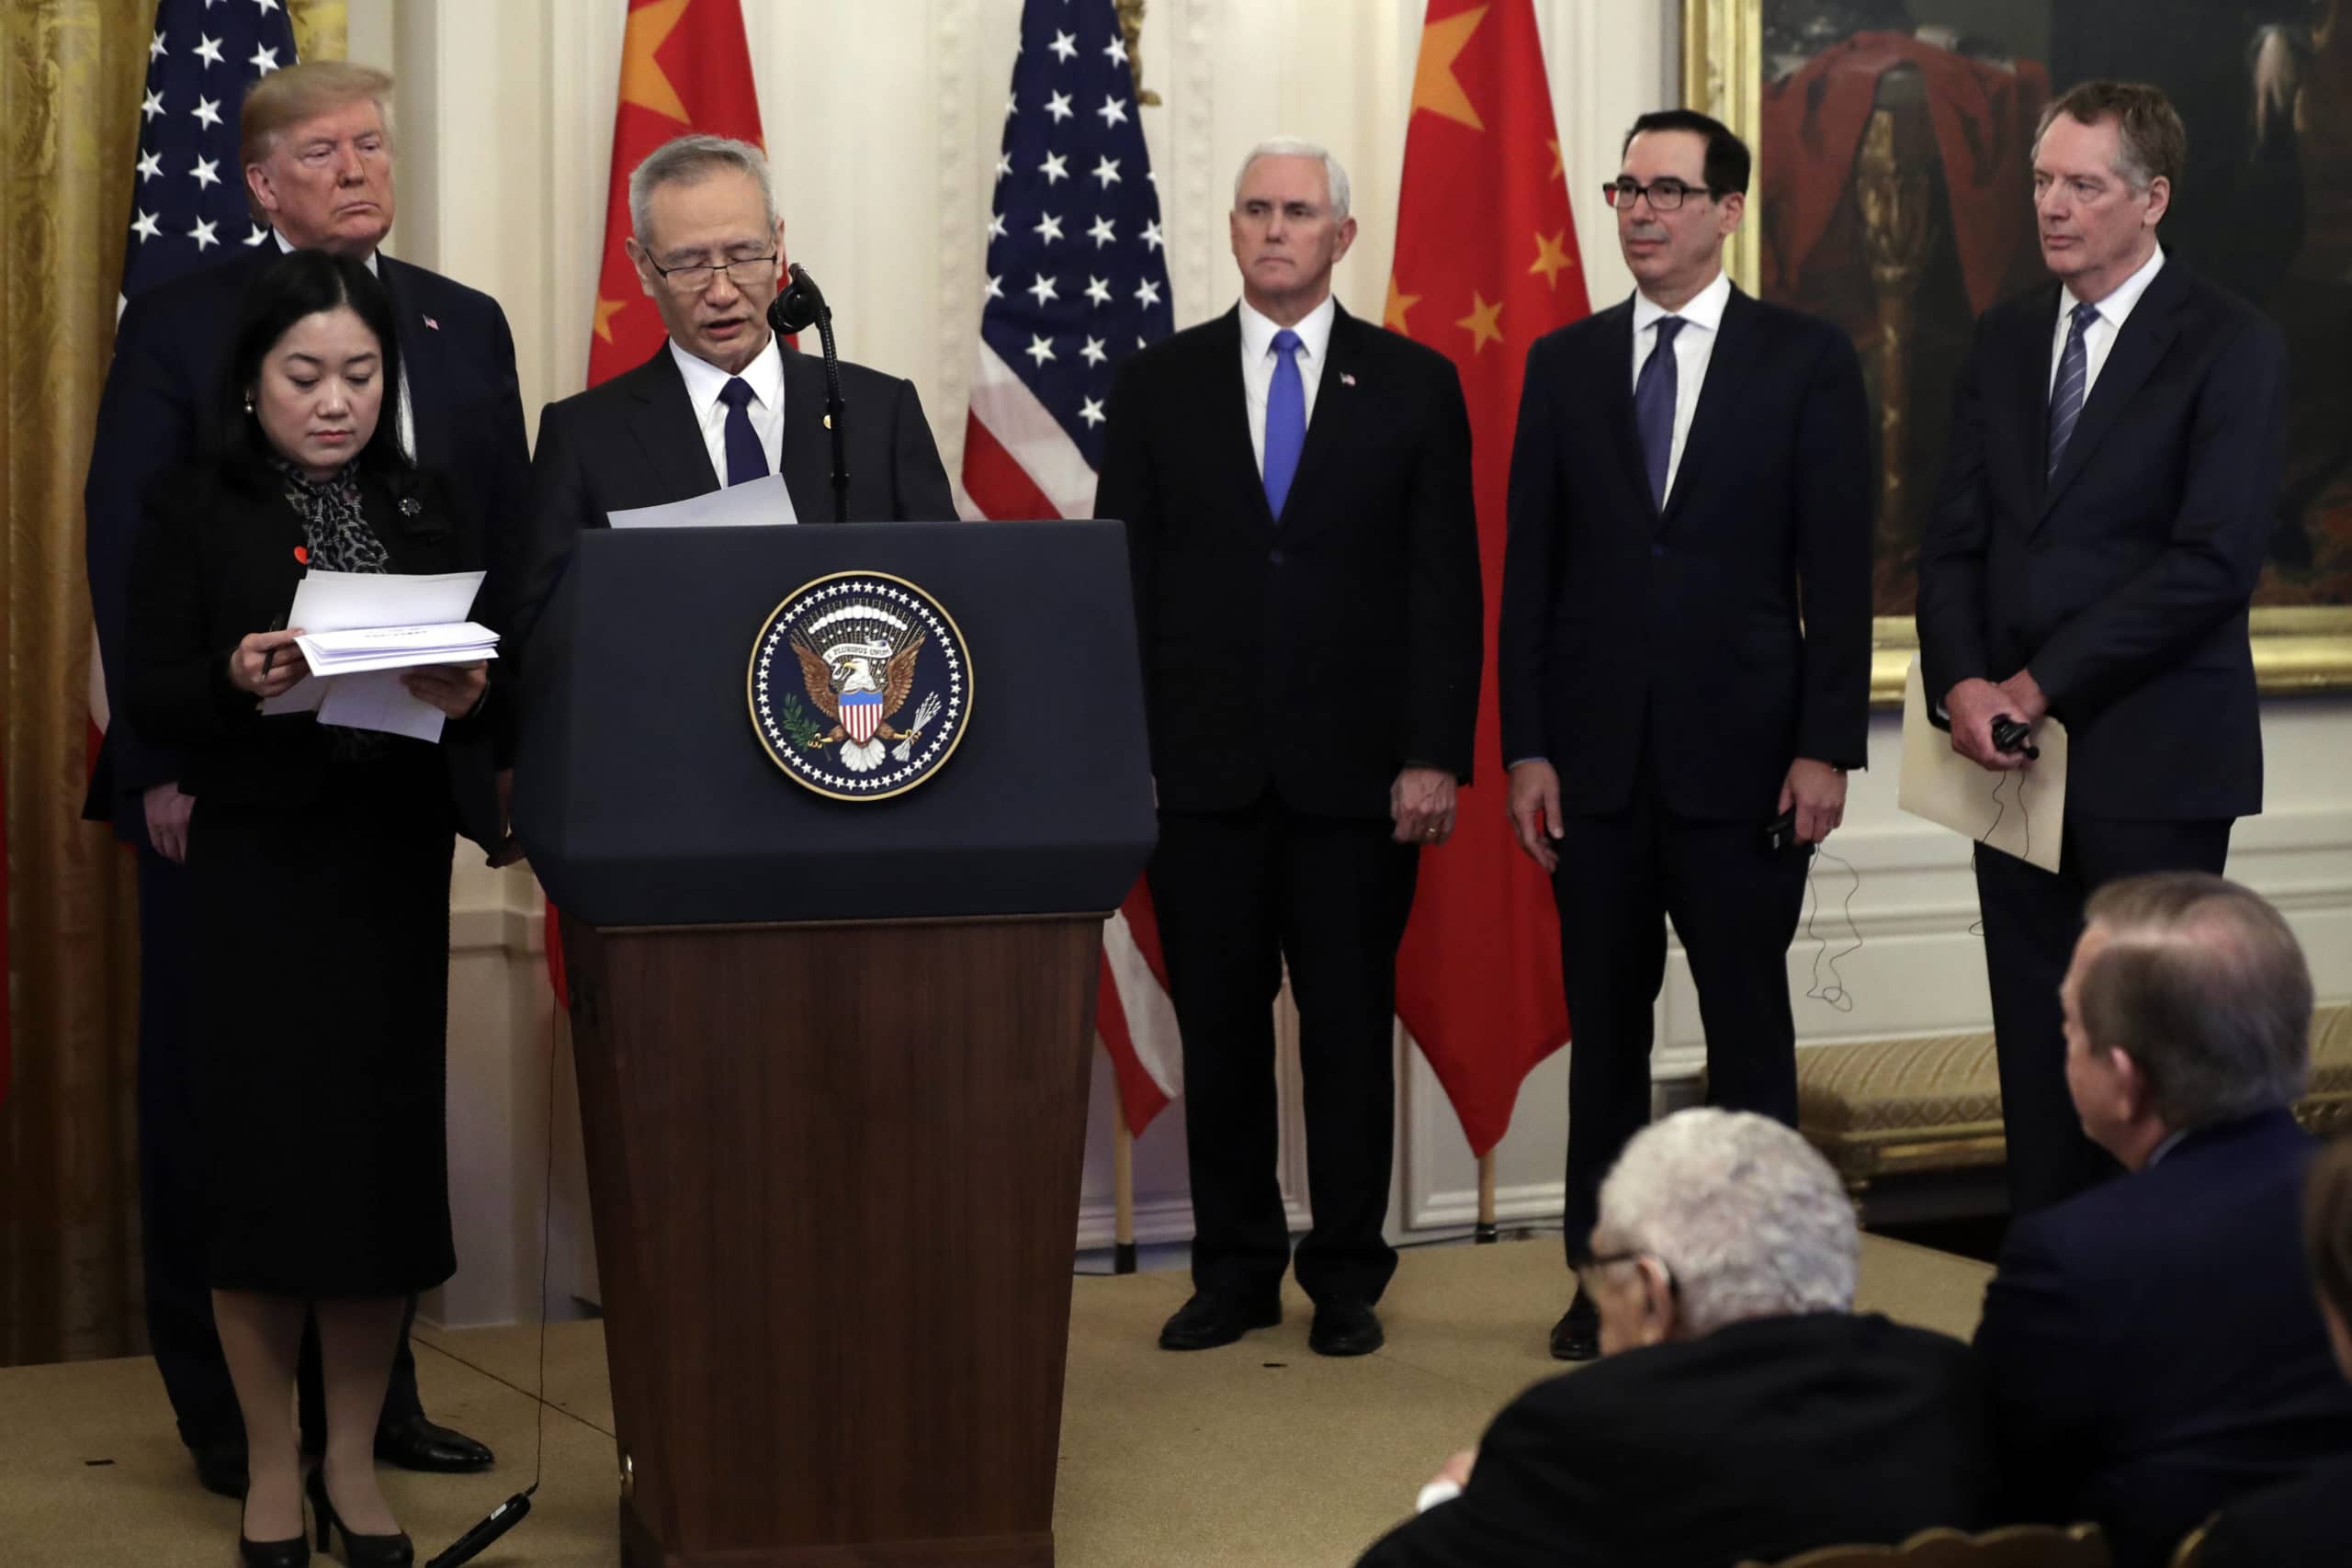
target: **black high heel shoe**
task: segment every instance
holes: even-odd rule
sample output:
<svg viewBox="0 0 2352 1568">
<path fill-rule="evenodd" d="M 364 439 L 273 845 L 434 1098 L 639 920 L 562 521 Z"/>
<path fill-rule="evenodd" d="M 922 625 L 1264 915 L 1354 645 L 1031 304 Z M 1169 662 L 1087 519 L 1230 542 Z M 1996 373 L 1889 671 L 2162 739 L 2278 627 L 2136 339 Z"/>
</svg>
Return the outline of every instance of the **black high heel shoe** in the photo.
<svg viewBox="0 0 2352 1568">
<path fill-rule="evenodd" d="M 318 1514 L 318 1549 L 326 1553 L 331 1548 L 333 1532 L 340 1529 L 344 1540 L 341 1559 L 346 1568 L 413 1568 L 415 1559 L 413 1542 L 406 1532 L 364 1536 L 351 1531 L 338 1517 L 329 1498 L 322 1466 L 311 1473 L 310 1494 Z M 274 1561 L 265 1568 L 280 1568 Z M 299 1562 L 287 1568 L 300 1568 Z M 307 1551 L 300 1562 L 307 1562 Z"/>
<path fill-rule="evenodd" d="M 252 1540 L 243 1534 L 243 1516 L 241 1511 L 239 1545 L 242 1562 L 248 1568 L 307 1568 L 311 1560 L 307 1533 L 299 1533 L 292 1538 L 263 1541 Z"/>
</svg>

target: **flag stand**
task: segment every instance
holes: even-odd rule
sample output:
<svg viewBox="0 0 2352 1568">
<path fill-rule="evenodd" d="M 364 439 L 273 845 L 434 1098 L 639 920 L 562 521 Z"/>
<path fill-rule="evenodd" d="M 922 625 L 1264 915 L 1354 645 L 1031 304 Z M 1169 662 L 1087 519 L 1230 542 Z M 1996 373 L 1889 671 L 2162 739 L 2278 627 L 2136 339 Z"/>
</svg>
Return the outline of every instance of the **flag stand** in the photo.
<svg viewBox="0 0 2352 1568">
<path fill-rule="evenodd" d="M 1477 1219 L 1474 1237 L 1476 1244 L 1483 1245 L 1496 1242 L 1499 1238 L 1496 1219 L 1494 1155 L 1490 1150 L 1478 1157 L 1478 1178 Z"/>
<path fill-rule="evenodd" d="M 1124 1109 L 1123 1095 L 1114 1071 L 1113 1077 L 1114 1122 L 1114 1274 L 1125 1275 L 1136 1273 L 1137 1265 L 1134 1229 L 1133 1138 Z"/>
</svg>

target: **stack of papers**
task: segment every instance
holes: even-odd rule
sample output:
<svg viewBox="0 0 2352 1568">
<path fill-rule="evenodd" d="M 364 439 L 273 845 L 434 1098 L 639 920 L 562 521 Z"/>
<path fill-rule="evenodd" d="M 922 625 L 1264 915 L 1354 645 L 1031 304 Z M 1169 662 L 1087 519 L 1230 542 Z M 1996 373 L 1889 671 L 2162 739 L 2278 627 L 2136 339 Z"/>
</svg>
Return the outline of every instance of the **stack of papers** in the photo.
<svg viewBox="0 0 2352 1568">
<path fill-rule="evenodd" d="M 282 624 L 303 629 L 296 642 L 312 672 L 284 694 L 263 704 L 266 716 L 315 711 L 321 722 L 437 741 L 445 721 L 443 712 L 412 694 L 401 682 L 401 671 L 431 665 L 467 663 L 494 658 L 497 634 L 467 618 L 485 575 L 480 571 L 426 576 L 318 571 L 307 573 Z"/>
</svg>

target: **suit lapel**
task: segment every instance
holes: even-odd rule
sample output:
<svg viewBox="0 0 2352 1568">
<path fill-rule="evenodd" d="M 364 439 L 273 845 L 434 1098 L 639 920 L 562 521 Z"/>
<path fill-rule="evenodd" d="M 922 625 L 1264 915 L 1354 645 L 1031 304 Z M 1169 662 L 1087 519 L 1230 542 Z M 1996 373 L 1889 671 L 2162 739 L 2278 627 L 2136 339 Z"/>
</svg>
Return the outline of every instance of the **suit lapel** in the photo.
<svg viewBox="0 0 2352 1568">
<path fill-rule="evenodd" d="M 1221 412 L 1214 415 L 1214 427 L 1209 434 L 1208 448 L 1227 469 L 1229 486 L 1241 497 L 1244 513 L 1258 528 L 1270 532 L 1277 525 L 1267 503 L 1251 435 L 1247 389 L 1240 366 L 1241 342 L 1238 305 L 1216 321 L 1216 331 L 1204 335 L 1204 351 L 1213 357 L 1205 368 L 1205 386 L 1212 391 L 1207 406 Z"/>
<path fill-rule="evenodd" d="M 1281 525 L 1287 527 L 1304 516 L 1296 502 L 1302 495 L 1313 496 L 1315 476 L 1331 460 L 1331 454 L 1345 444 L 1363 394 L 1351 378 L 1363 358 L 1361 334 L 1369 330 L 1334 302 L 1335 314 L 1319 377 L 1314 411 L 1308 424 Z"/>
<path fill-rule="evenodd" d="M 395 331 L 413 425 L 415 449 L 412 455 L 419 467 L 446 473 L 451 455 L 445 423 L 435 415 L 447 406 L 447 367 L 444 358 L 443 335 L 436 321 L 420 307 L 416 270 L 395 259 L 379 254 L 379 265 L 395 313 Z M 387 412 L 397 421 L 397 405 Z"/>
<path fill-rule="evenodd" d="M 719 482 L 669 344 L 666 340 L 645 364 L 628 374 L 634 404 L 628 423 L 661 480 L 663 492 L 672 501 L 689 499 L 719 488 Z"/>
<path fill-rule="evenodd" d="M 2120 330 L 2081 411 L 2056 472 L 2050 479 L 2039 519 L 2044 520 L 2086 464 L 2123 408 L 2145 382 L 2178 333 L 2176 308 L 2186 296 L 2188 278 L 2177 261 L 2167 259 Z M 2054 334 L 2054 304 L 2049 329 Z"/>
<path fill-rule="evenodd" d="M 827 386 L 822 362 L 780 344 L 784 386 L 785 424 L 778 465 L 799 523 L 833 522 L 834 514 L 831 488 L 831 436 L 825 423 Z"/>
<path fill-rule="evenodd" d="M 1757 324 L 1752 303 L 1735 288 L 1727 299 L 1706 368 L 1692 422 L 1685 439 L 1681 463 L 1676 472 L 1660 525 L 1671 521 L 1709 471 L 1704 454 L 1722 448 L 1726 426 L 1744 394 L 1744 386 L 1754 367 Z M 1627 389 L 1623 401 L 1630 423 L 1632 409 L 1631 395 Z M 1645 473 L 1641 482 L 1645 492 L 1649 482 Z M 1625 354 L 1630 364 L 1630 333 Z M 1630 449 L 1638 450 L 1638 436 Z"/>
<path fill-rule="evenodd" d="M 1644 468 L 1632 400 L 1633 307 L 1631 297 L 1601 313 L 1598 342 L 1601 364 L 1600 398 L 1609 423 L 1609 444 L 1617 453 L 1635 493 L 1646 499 L 1650 494 L 1650 483 Z"/>
</svg>

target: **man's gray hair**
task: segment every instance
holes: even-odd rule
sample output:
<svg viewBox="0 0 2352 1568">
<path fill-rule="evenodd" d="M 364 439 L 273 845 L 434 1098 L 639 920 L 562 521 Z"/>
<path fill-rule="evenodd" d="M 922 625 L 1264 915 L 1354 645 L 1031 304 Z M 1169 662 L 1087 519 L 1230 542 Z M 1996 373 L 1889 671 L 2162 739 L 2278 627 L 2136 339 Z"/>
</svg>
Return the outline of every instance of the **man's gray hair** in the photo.
<svg viewBox="0 0 2352 1568">
<path fill-rule="evenodd" d="M 2086 927 L 2101 931 L 2108 940 L 2086 963 L 2077 982 L 2076 1007 L 2091 1046 L 2120 1048 L 2139 1066 L 2163 1124 L 2179 1132 L 2293 1105 L 2308 1083 L 2314 992 L 2306 959 L 2293 932 L 2273 905 L 2240 885 L 2203 873 L 2168 872 L 2119 880 L 2098 889 L 2086 908 Z"/>
<path fill-rule="evenodd" d="M 1600 1196 L 1600 1228 L 1611 1245 L 1655 1257 L 1671 1271 L 1686 1326 L 1698 1335 L 1747 1319 L 1850 1311 L 1854 1296 L 1860 1242 L 1853 1203 L 1827 1162 L 1795 1130 L 1758 1114 L 1702 1108 L 1682 1111 L 1644 1130 L 1632 1140 L 1604 1181 Z"/>
<path fill-rule="evenodd" d="M 651 192 L 662 185 L 697 183 L 720 169 L 736 168 L 754 178 L 761 193 L 767 228 L 773 231 L 777 216 L 768 163 L 760 148 L 747 141 L 702 133 L 692 133 L 674 138 L 648 154 L 630 174 L 628 193 L 632 231 L 640 249 L 650 249 Z"/>
<path fill-rule="evenodd" d="M 1333 221 L 1343 223 L 1350 214 L 1351 189 L 1348 175 L 1337 159 L 1323 145 L 1299 138 L 1279 137 L 1259 142 L 1245 157 L 1236 175 L 1234 203 L 1237 209 L 1240 204 L 1242 185 L 1251 165 L 1261 158 L 1287 156 L 1306 157 L 1321 161 L 1325 172 Z"/>
</svg>

